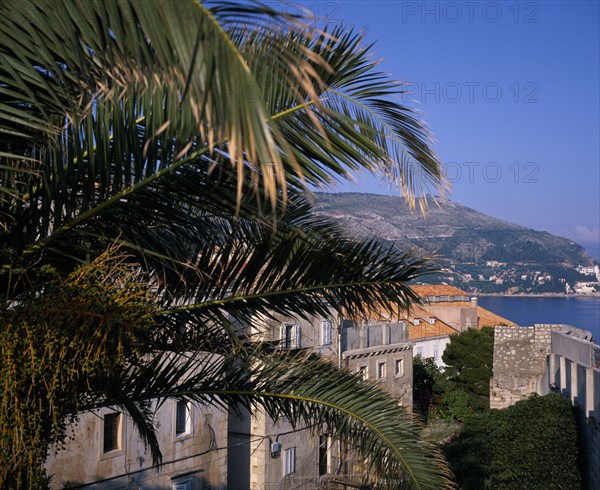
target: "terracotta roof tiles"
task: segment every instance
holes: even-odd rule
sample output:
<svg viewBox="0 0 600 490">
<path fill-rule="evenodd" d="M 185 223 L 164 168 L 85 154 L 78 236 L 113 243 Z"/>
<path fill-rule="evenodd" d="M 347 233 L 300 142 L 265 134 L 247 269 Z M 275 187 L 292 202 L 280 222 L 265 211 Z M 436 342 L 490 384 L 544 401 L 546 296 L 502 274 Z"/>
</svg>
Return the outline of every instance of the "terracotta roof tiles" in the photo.
<svg viewBox="0 0 600 490">
<path fill-rule="evenodd" d="M 444 285 L 412 285 L 410 286 L 420 297 L 425 298 L 429 296 L 469 296 L 468 293 L 454 286 Z"/>
</svg>

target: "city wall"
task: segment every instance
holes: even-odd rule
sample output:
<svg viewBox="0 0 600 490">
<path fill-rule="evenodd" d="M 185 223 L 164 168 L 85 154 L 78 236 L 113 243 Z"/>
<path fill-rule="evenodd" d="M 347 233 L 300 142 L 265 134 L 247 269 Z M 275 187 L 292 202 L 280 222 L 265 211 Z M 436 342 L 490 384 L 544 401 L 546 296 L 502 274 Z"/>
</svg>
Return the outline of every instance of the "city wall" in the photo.
<svg viewBox="0 0 600 490">
<path fill-rule="evenodd" d="M 490 382 L 490 407 L 500 409 L 505 408 L 536 393 L 542 395 L 548 393 L 550 387 L 543 381 L 547 379 L 547 358 L 550 352 L 551 342 L 551 331 L 558 326 L 537 325 L 533 327 L 514 327 L 500 326 L 495 328 L 494 346 L 493 376 Z"/>
<path fill-rule="evenodd" d="M 490 383 L 490 408 L 505 408 L 536 393 L 542 395 L 552 391 L 558 391 L 570 400 L 576 409 L 581 451 L 585 466 L 583 475 L 585 488 L 600 488 L 600 347 L 589 340 L 587 332 L 563 325 L 536 325 L 532 327 L 495 327 L 493 373 Z"/>
</svg>

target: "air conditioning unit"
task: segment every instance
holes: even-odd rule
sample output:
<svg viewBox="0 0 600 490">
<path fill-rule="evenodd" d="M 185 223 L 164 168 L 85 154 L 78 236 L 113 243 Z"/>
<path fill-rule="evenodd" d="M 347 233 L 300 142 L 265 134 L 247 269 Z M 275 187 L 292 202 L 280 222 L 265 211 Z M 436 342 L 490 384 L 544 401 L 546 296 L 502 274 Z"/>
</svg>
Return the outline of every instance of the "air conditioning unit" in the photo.
<svg viewBox="0 0 600 490">
<path fill-rule="evenodd" d="M 271 450 L 270 448 L 271 454 L 271 458 L 279 458 L 281 454 L 282 448 L 282 444 L 279 442 L 274 442 L 272 443 L 271 444 Z"/>
</svg>

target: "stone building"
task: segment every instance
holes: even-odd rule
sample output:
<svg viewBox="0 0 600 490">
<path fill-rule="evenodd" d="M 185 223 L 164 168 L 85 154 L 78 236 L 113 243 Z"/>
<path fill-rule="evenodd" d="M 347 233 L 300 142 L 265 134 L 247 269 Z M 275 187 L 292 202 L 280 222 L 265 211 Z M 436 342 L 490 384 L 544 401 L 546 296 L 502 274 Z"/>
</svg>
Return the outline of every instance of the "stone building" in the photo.
<svg viewBox="0 0 600 490">
<path fill-rule="evenodd" d="M 382 315 L 376 315 L 365 321 L 354 321 L 343 318 L 333 309 L 328 317 L 291 318 L 282 317 L 266 320 L 262 340 L 270 340 L 282 348 L 307 349 L 328 359 L 342 368 L 361 374 L 364 378 L 374 380 L 399 399 L 398 404 L 412 409 L 412 345 L 406 342 L 407 333 L 404 323 Z M 360 481 L 356 470 L 359 463 L 340 447 L 339 443 L 331 438 L 325 426 L 312 431 L 307 428 L 292 429 L 285 421 L 274 421 L 260 413 L 246 418 L 243 427 L 237 426 L 237 433 L 248 433 L 247 439 L 251 449 L 247 475 L 243 474 L 244 468 L 240 468 L 233 488 L 250 488 L 254 490 L 289 489 L 301 487 L 313 488 L 335 482 L 349 484 Z M 275 458 L 272 450 L 275 442 L 281 453 Z"/>
<path fill-rule="evenodd" d="M 158 469 L 151 467 L 151 459 L 128 417 L 114 410 L 104 409 L 98 412 L 82 414 L 67 447 L 48 459 L 47 468 L 53 479 L 54 488 L 188 490 L 215 489 L 292 489 L 302 485 L 311 488 L 335 481 L 349 483 L 358 481 L 357 464 L 327 433 L 327 427 L 311 430 L 302 427 L 294 429 L 284 420 L 274 421 L 259 412 L 251 415 L 243 410 L 227 411 L 169 400 L 158 409 L 155 418 L 165 463 Z M 330 316 L 302 318 L 280 317 L 263 321 L 260 333 L 262 340 L 272 342 L 284 349 L 306 349 L 326 358 L 342 368 L 361 373 L 366 378 L 375 380 L 397 397 L 399 404 L 412 409 L 412 345 L 406 343 L 407 333 L 404 323 L 380 317 L 362 322 L 355 322 L 342 318 L 332 310 Z"/>
<path fill-rule="evenodd" d="M 65 449 L 50 457 L 46 463 L 55 488 L 79 488 L 192 490 L 233 488 L 257 490 L 311 488 L 334 483 L 355 485 L 361 462 L 352 459 L 328 433 L 327 427 L 294 429 L 284 420 L 274 421 L 259 413 L 251 415 L 241 410 L 222 411 L 214 407 L 186 405 L 169 400 L 158 409 L 155 419 L 165 463 L 158 469 L 151 467 L 150 457 L 127 416 L 108 409 L 83 415 Z M 284 349 L 306 349 L 379 384 L 397 398 L 399 404 L 410 410 L 412 406 L 413 353 L 434 358 L 439 363 L 450 334 L 489 324 L 511 324 L 482 308 L 462 290 L 449 286 L 413 286 L 424 302 L 413 307 L 411 312 L 397 315 L 373 312 L 370 318 L 359 321 L 341 317 L 333 308 L 325 317 L 294 318 L 281 316 L 262 321 L 257 336 Z"/>
<path fill-rule="evenodd" d="M 460 332 L 470 328 L 481 328 L 485 326 L 510 325 L 515 325 L 515 323 L 492 312 L 480 306 L 476 297 L 471 297 L 464 291 L 454 286 L 442 285 L 416 285 L 411 288 L 422 298 L 422 304 L 418 307 L 441 321 L 446 325 Z"/>
<path fill-rule="evenodd" d="M 227 489 L 226 447 L 227 443 L 227 414 L 215 408 L 169 400 L 157 409 L 155 419 L 159 441 L 163 454 L 163 465 L 159 468 L 152 467 L 151 457 L 134 427 L 130 418 L 115 410 L 107 408 L 82 414 L 74 427 L 64 449 L 49 456 L 46 465 L 49 474 L 53 475 L 52 487 L 56 489 L 69 488 L 104 489 L 161 489 L 178 490 Z"/>
</svg>

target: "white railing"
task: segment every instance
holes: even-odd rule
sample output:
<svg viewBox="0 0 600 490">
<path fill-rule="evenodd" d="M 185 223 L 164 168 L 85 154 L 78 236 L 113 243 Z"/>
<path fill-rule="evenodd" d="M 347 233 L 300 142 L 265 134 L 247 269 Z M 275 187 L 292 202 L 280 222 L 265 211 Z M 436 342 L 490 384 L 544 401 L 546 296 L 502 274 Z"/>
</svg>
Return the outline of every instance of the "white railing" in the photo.
<svg viewBox="0 0 600 490">
<path fill-rule="evenodd" d="M 552 336 L 552 348 L 549 357 L 549 373 L 548 380 L 550 387 L 558 390 L 584 411 L 585 415 L 600 421 L 600 346 L 587 341 L 575 338 L 553 331 Z"/>
</svg>

